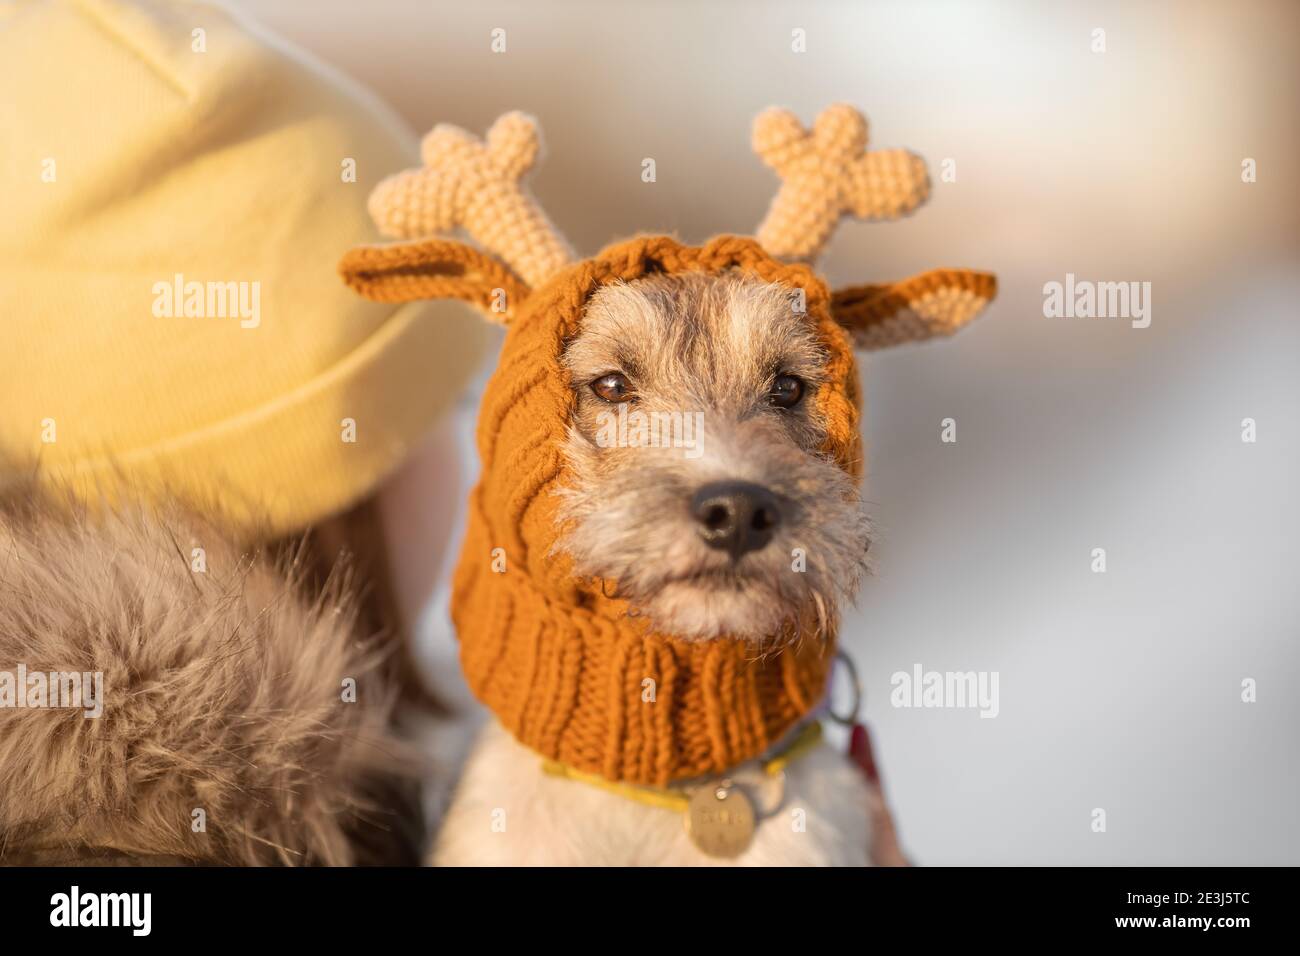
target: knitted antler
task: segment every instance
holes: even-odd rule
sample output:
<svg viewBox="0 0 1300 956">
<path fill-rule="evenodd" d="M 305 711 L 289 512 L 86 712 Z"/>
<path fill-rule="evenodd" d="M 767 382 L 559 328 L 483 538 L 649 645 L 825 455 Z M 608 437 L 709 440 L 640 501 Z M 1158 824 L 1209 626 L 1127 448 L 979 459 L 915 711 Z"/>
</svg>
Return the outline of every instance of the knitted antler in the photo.
<svg viewBox="0 0 1300 956">
<path fill-rule="evenodd" d="M 440 123 L 421 141 L 423 168 L 408 170 L 389 177 L 376 186 L 369 199 L 370 214 L 382 233 L 395 238 L 421 238 L 463 227 L 476 241 L 499 256 L 530 286 L 535 288 L 549 276 L 574 260 L 571 250 L 523 184 L 522 178 L 533 166 L 542 151 L 541 133 L 535 120 L 519 111 L 499 116 L 482 141 L 459 127 Z"/>
<path fill-rule="evenodd" d="M 842 103 L 827 107 L 816 119 L 810 132 L 805 130 L 791 111 L 778 108 L 766 110 L 754 121 L 752 141 L 754 150 L 784 181 L 756 235 L 761 245 L 774 257 L 811 262 L 822 251 L 844 212 L 865 219 L 894 219 L 912 211 L 928 197 L 929 183 L 924 159 L 905 150 L 867 151 L 867 122 L 859 111 Z"/>
</svg>

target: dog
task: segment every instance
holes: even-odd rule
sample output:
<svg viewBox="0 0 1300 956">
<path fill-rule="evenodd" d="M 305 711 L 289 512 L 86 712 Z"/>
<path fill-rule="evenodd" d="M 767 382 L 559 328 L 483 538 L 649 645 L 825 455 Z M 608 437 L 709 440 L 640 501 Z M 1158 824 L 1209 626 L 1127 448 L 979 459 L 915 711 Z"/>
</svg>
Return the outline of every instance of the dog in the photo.
<svg viewBox="0 0 1300 956">
<path fill-rule="evenodd" d="M 698 274 L 654 277 L 604 288 L 591 299 L 582 330 L 563 354 L 576 401 L 566 453 L 576 481 L 560 491 L 567 533 L 557 543 L 583 575 L 618 582 L 619 593 L 658 630 L 702 642 L 730 633 L 753 641 L 756 656 L 770 651 L 792 607 L 814 606 L 824 627 L 853 596 L 867 567 L 869 525 L 854 482 L 819 451 L 826 436 L 811 399 L 822 382 L 826 355 L 785 288 L 735 275 L 715 277 Z M 493 721 L 481 734 L 444 822 L 431 861 L 441 865 L 707 865 L 727 862 L 702 852 L 674 813 L 546 773 L 540 760 Z M 730 774 L 753 789 L 765 815 L 740 862 L 749 865 L 867 865 L 871 860 L 874 794 L 866 777 L 843 756 L 824 744 L 784 769 L 784 787 L 770 785 L 754 761 Z M 649 420 L 672 422 L 702 414 L 704 432 L 692 436 L 700 455 L 674 441 L 603 447 L 598 435 L 620 405 L 633 406 Z M 792 570 L 792 554 L 801 550 L 819 557 L 803 573 Z M 504 833 L 483 825 L 497 811 L 507 821 Z"/>
<path fill-rule="evenodd" d="M 342 279 L 363 297 L 389 302 L 458 297 L 508 329 L 500 360 L 484 396 L 477 437 L 483 466 L 453 587 L 452 607 L 469 688 L 494 713 L 471 752 L 429 860 L 441 865 L 858 865 L 903 862 L 860 731 L 855 727 L 852 757 L 835 752 L 819 736 L 839 615 L 867 572 L 870 525 L 861 504 L 860 398 L 852 347 L 874 349 L 953 333 L 976 316 L 996 293 L 995 277 L 967 270 L 935 269 L 900 282 L 831 290 L 809 267 L 844 214 L 887 220 L 910 212 L 929 194 L 924 162 L 903 150 L 868 151 L 865 119 L 849 106 L 825 110 L 808 131 L 787 110 L 767 110 L 754 124 L 754 147 L 784 182 L 755 238 L 720 236 L 697 248 L 660 235 L 634 238 L 579 262 L 522 184 L 542 148 L 535 120 L 515 112 L 499 118 L 482 141 L 458 128 L 440 124 L 422 142 L 423 167 L 390 176 L 371 193 L 370 212 L 383 233 L 403 241 L 354 248 L 339 263 Z M 487 250 L 438 235 L 462 227 Z"/>
</svg>

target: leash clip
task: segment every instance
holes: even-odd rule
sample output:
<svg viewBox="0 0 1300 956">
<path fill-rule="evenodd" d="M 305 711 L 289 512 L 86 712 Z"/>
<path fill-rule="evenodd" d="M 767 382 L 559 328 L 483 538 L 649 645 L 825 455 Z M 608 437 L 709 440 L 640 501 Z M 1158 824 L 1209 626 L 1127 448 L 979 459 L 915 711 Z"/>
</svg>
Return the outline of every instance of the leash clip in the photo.
<svg viewBox="0 0 1300 956">
<path fill-rule="evenodd" d="M 827 714 L 835 722 L 844 726 L 852 726 L 857 723 L 857 719 L 864 699 L 864 693 L 855 664 L 850 656 L 841 648 L 836 654 L 836 663 L 844 666 L 848 673 L 853 696 L 852 705 L 845 714 L 836 713 L 833 703 L 834 689 L 834 681 L 832 680 L 831 691 L 828 695 Z"/>
</svg>

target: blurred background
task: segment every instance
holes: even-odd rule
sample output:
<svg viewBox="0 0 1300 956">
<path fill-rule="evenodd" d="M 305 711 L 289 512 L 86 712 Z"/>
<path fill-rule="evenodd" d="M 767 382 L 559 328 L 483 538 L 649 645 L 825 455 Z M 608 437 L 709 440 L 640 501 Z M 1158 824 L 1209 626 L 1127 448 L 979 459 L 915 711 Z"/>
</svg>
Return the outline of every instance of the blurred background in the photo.
<svg viewBox="0 0 1300 956">
<path fill-rule="evenodd" d="M 1300 590 L 1297 586 L 1300 470 L 1300 6 L 1292 2 L 630 3 L 439 3 L 426 0 L 238 0 L 235 7 L 377 91 L 419 132 L 447 120 L 481 133 L 501 111 L 523 108 L 542 120 L 550 155 L 532 183 L 543 204 L 582 254 L 636 231 L 672 231 L 689 241 L 755 229 L 778 183 L 748 148 L 751 116 L 771 103 L 791 107 L 807 122 L 827 103 L 848 100 L 868 113 L 875 146 L 907 146 L 928 158 L 934 185 L 931 202 L 903 223 L 843 225 L 822 265 L 833 286 L 899 278 L 935 266 L 995 270 L 1001 294 L 985 315 L 953 341 L 872 355 L 864 360 L 869 501 L 880 532 L 874 550 L 878 570 L 843 629 L 863 676 L 878 756 L 905 846 L 923 864 L 1300 864 Z M 974 710 L 895 709 L 888 704 L 891 673 L 934 670 L 998 672 L 1000 715 L 982 720 Z M 1152 324 L 1136 330 L 1127 319 L 1044 318 L 1043 285 L 1070 274 L 1087 280 L 1151 282 Z M 446 680 L 452 643 L 439 600 L 424 619 L 431 662 Z M 469 468 L 474 395 L 468 395 L 457 424 Z M 942 419 L 956 419 L 957 442 L 940 442 Z M 644 157 L 656 159 L 657 182 L 640 181 Z M 491 53 L 490 32 L 506 30 L 506 53 Z M 1258 702 L 1241 701 L 1243 679 L 1257 681 Z M 1242 442 L 1242 419 L 1257 421 L 1257 442 Z M 1091 831 L 1093 808 L 1107 811 L 1106 833 Z M 1107 572 L 1092 572 L 1093 548 L 1106 549 Z M 794 29 L 806 31 L 806 53 L 791 52 Z M 1255 159 L 1257 182 L 1242 182 L 1243 160 Z M 940 181 L 944 160 L 952 160 L 956 181 Z"/>
</svg>

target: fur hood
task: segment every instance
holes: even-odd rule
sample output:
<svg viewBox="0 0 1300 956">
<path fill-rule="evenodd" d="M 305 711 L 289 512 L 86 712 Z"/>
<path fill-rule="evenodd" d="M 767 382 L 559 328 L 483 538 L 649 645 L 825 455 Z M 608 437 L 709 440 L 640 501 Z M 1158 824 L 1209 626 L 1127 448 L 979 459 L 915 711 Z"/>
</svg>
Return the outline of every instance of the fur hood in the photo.
<svg viewBox="0 0 1300 956">
<path fill-rule="evenodd" d="M 295 566 L 243 551 L 212 528 L 172 510 L 125 510 L 90 517 L 23 498 L 0 513 L 0 863 L 348 864 L 393 859 L 375 846 L 400 837 L 388 797 L 412 772 L 410 756 L 391 729 L 393 701 L 378 678 L 376 651 L 354 634 L 355 604 L 347 573 L 335 573 L 316 596 L 305 593 Z"/>
</svg>

